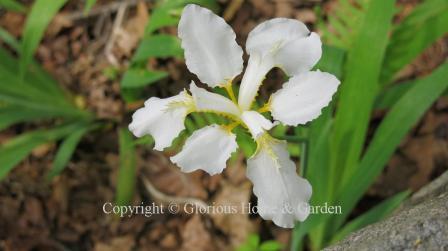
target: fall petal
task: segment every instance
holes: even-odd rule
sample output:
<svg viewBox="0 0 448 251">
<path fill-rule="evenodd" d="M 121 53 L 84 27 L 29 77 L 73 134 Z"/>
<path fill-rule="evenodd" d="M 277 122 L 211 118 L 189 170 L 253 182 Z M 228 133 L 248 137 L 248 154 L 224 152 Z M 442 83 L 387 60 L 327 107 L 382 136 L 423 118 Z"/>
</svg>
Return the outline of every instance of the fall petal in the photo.
<svg viewBox="0 0 448 251">
<path fill-rule="evenodd" d="M 128 129 L 137 137 L 141 137 L 147 134 L 151 135 L 155 141 L 155 145 L 154 149 L 161 151 L 166 147 L 170 146 L 174 138 L 176 138 L 185 127 L 184 122 L 186 116 L 191 107 L 192 102 L 191 97 L 184 91 L 175 96 L 168 98 L 162 99 L 155 97 L 150 98 L 144 103 L 144 107 L 137 110 L 132 116 L 132 121 Z"/>
<path fill-rule="evenodd" d="M 187 140 L 181 152 L 171 158 L 171 161 L 179 166 L 181 170 L 188 173 L 200 169 L 205 171 L 211 175 L 221 173 L 226 166 L 226 162 L 230 157 L 231 153 L 237 150 L 236 136 L 217 125 L 211 125 L 195 131 Z"/>
<path fill-rule="evenodd" d="M 328 73 L 317 71 L 313 71 L 297 75 L 290 79 L 282 88 L 272 95 L 270 108 L 273 118 L 287 125 L 297 126 L 299 124 L 304 124 L 316 118 L 321 114 L 321 110 L 328 105 L 337 89 L 340 82 L 336 77 Z"/>
<path fill-rule="evenodd" d="M 295 221 L 304 221 L 307 217 L 309 213 L 308 202 L 312 193 L 312 188 L 308 181 L 300 177 L 296 172 L 295 164 L 290 160 L 287 148 L 286 142 L 276 140 L 266 145 L 262 146 L 256 154 L 248 160 L 247 176 L 253 183 L 253 190 L 258 199 L 258 212 L 261 217 L 266 220 L 271 220 L 277 225 L 281 227 L 290 228 L 294 227 Z"/>
</svg>

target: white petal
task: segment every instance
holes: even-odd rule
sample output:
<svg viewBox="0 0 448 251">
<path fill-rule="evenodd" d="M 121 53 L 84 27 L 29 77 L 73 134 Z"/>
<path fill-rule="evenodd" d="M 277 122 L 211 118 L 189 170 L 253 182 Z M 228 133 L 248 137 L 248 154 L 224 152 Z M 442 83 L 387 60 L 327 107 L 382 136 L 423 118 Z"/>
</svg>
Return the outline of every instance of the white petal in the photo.
<svg viewBox="0 0 448 251">
<path fill-rule="evenodd" d="M 242 80 L 239 97 L 238 101 L 243 110 L 248 110 L 256 95 L 263 79 L 269 70 L 275 67 L 279 67 L 285 71 L 289 76 L 308 71 L 315 65 L 320 58 L 322 53 L 320 37 L 315 33 L 311 33 L 303 23 L 297 20 L 282 18 L 275 18 L 260 24 L 250 33 L 247 40 L 246 49 L 250 56 L 248 66 Z"/>
<path fill-rule="evenodd" d="M 264 59 L 258 54 L 254 54 L 249 57 L 248 64 L 246 70 L 242 79 L 239 91 L 238 99 L 238 103 L 242 110 L 250 110 L 251 105 L 253 101 L 257 94 L 259 87 L 262 83 L 265 77 L 265 76 L 274 65 L 274 64 L 270 57 Z"/>
<path fill-rule="evenodd" d="M 255 140 L 266 131 L 271 129 L 274 125 L 272 122 L 259 113 L 254 111 L 246 111 L 242 114 L 241 118 L 248 128 L 252 136 Z"/>
<path fill-rule="evenodd" d="M 202 88 L 197 87 L 193 80 L 190 85 L 190 91 L 192 94 L 196 107 L 196 111 L 211 111 L 219 113 L 223 113 L 233 115 L 239 117 L 240 113 L 239 108 L 232 101 L 225 97 L 221 95 L 214 93 L 208 91 Z"/>
<path fill-rule="evenodd" d="M 178 35 L 182 41 L 181 45 L 185 52 L 185 57 L 187 66 L 190 71 L 198 76 L 201 81 L 208 84 L 210 87 L 223 86 L 241 72 L 243 67 L 242 50 L 235 40 L 236 35 L 230 26 L 220 17 L 209 10 L 190 3 L 184 9 L 178 27 Z"/>
<path fill-rule="evenodd" d="M 297 126 L 299 124 L 304 124 L 316 118 L 321 114 L 321 110 L 328 105 L 337 89 L 340 82 L 336 77 L 328 73 L 317 71 L 313 72 L 309 72 L 297 75 L 290 79 L 282 88 L 272 95 L 270 107 L 273 118 L 287 125 Z"/>
<path fill-rule="evenodd" d="M 274 60 L 277 66 L 281 68 L 285 71 L 288 76 L 291 76 L 311 70 L 314 65 L 318 62 L 321 57 L 322 53 L 322 43 L 320 39 L 319 35 L 313 32 L 307 37 L 294 40 L 286 44 L 275 56 Z"/>
<path fill-rule="evenodd" d="M 259 215 L 264 219 L 271 220 L 277 225 L 281 227 L 290 228 L 294 227 L 294 221 L 304 221 L 307 217 L 309 213 L 309 209 L 307 205 L 312 193 L 312 188 L 308 181 L 300 177 L 296 172 L 295 164 L 290 160 L 285 141 L 272 140 L 260 148 L 256 154 L 248 160 L 247 177 L 251 180 L 254 185 L 253 190 L 258 199 L 258 204 L 257 206 Z"/>
<path fill-rule="evenodd" d="M 162 99 L 155 97 L 150 98 L 144 103 L 144 107 L 137 110 L 132 116 L 132 121 L 128 129 L 137 137 L 141 137 L 147 134 L 151 134 L 155 141 L 155 145 L 154 149 L 161 151 L 166 147 L 170 146 L 174 138 L 176 138 L 185 127 L 184 124 L 185 117 L 191 108 L 192 103 L 191 96 L 188 95 L 186 91 L 183 91 L 175 96 L 168 98 Z"/>
<path fill-rule="evenodd" d="M 261 23 L 254 28 L 249 34 L 246 43 L 246 50 L 249 55 L 256 53 L 264 56 L 268 54 L 273 52 L 273 50 L 281 48 L 283 45 L 288 43 L 288 42 L 308 36 L 310 32 L 304 23 L 294 19 L 282 18 L 275 18 Z"/>
<path fill-rule="evenodd" d="M 172 162 L 177 164 L 183 172 L 192 172 L 196 170 L 201 169 L 212 175 L 219 173 L 221 173 L 226 166 L 226 162 L 230 157 L 231 153 L 237 149 L 236 136 L 217 125 L 211 125 L 196 131 L 188 138 L 181 152 L 171 158 Z"/>
</svg>

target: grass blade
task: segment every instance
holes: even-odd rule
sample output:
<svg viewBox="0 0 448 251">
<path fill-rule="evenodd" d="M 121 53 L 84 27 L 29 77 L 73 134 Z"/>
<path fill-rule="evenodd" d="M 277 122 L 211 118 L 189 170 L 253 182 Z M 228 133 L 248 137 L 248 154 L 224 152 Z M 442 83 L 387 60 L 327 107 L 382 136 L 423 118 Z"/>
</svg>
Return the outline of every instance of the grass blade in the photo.
<svg viewBox="0 0 448 251">
<path fill-rule="evenodd" d="M 2 40 L 2 41 L 13 49 L 17 51 L 20 49 L 20 44 L 11 34 L 1 27 L 0 28 L 0 40 Z"/>
<path fill-rule="evenodd" d="M 212 0 L 172 0 L 168 1 L 159 1 L 159 3 L 156 7 L 151 14 L 150 20 L 148 20 L 148 24 L 145 29 L 145 34 L 150 34 L 159 29 L 163 27 L 177 25 L 182 10 L 185 5 L 191 3 L 197 4 L 202 6 L 213 10 L 217 10 L 218 8 L 216 1 Z"/>
<path fill-rule="evenodd" d="M 14 0 L 0 0 L 0 7 L 2 7 L 10 11 L 25 13 L 26 11 L 26 7 L 22 4 Z"/>
<path fill-rule="evenodd" d="M 50 180 L 61 173 L 67 164 L 70 160 L 78 144 L 84 135 L 88 131 L 89 127 L 84 127 L 77 130 L 73 132 L 67 137 L 63 141 L 58 150 L 52 165 L 51 169 L 47 175 L 47 179 Z"/>
<path fill-rule="evenodd" d="M 59 10 L 68 0 L 36 0 L 32 7 L 30 12 L 27 18 L 22 36 L 23 37 L 21 45 L 21 49 L 20 74 L 23 77 L 38 45 L 39 44 L 48 25 L 54 16 Z"/>
<path fill-rule="evenodd" d="M 87 15 L 95 4 L 96 2 L 96 0 L 86 0 L 86 2 L 84 8 L 84 15 Z"/>
<path fill-rule="evenodd" d="M 136 154 L 134 146 L 133 138 L 131 134 L 127 128 L 120 128 L 118 134 L 119 132 L 119 142 L 120 164 L 118 175 L 117 187 L 116 200 L 116 205 L 126 205 L 132 201 L 134 191 L 136 175 Z"/>
<path fill-rule="evenodd" d="M 78 123 L 74 124 L 68 124 L 55 128 L 48 130 L 40 130 L 32 132 L 27 133 L 19 136 L 9 141 L 0 147 L 0 179 L 4 178 L 10 170 L 22 160 L 36 147 L 47 142 L 57 140 L 67 135 L 78 128 L 81 124 Z"/>
<path fill-rule="evenodd" d="M 136 52 L 133 57 L 133 61 L 139 61 L 146 60 L 151 57 L 161 57 L 159 58 L 168 57 L 183 57 L 183 51 L 180 45 L 180 40 L 176 37 L 169 35 L 159 34 L 161 35 L 154 35 L 145 37 L 142 41 Z"/>
<path fill-rule="evenodd" d="M 38 119 L 50 118 L 54 116 L 54 114 L 39 111 L 18 106 L 8 106 L 0 108 L 0 131 L 16 123 L 31 121 Z"/>
<path fill-rule="evenodd" d="M 343 214 L 339 217 L 337 225 L 341 224 L 348 214 L 355 206 L 357 202 L 381 172 L 403 138 L 424 113 L 431 105 L 448 87 L 448 63 L 445 63 L 434 71 L 431 75 L 417 81 L 392 108 L 386 116 L 375 133 L 371 143 L 368 148 L 356 171 L 341 191 L 337 202 L 343 207 Z"/>
<path fill-rule="evenodd" d="M 143 87 L 150 84 L 157 82 L 159 80 L 164 78 L 168 76 L 168 73 L 161 71 L 151 71 L 144 69 L 134 68 L 130 68 L 124 75 L 121 82 L 121 87 L 124 88 L 134 88 Z"/>
<path fill-rule="evenodd" d="M 345 59 L 346 55 L 346 51 L 343 49 L 337 47 L 324 44 L 323 47 L 322 57 L 318 63 L 315 68 L 325 72 L 328 72 L 333 74 L 340 79 L 342 76 L 342 69 Z"/>
<path fill-rule="evenodd" d="M 366 15 L 351 49 L 348 54 L 345 69 L 345 77 L 339 91 L 339 105 L 335 118 L 333 143 L 331 152 L 335 155 L 332 158 L 332 168 L 339 170 L 344 170 L 342 176 L 343 183 L 346 177 L 350 177 L 357 165 L 363 146 L 375 97 L 378 90 L 378 82 L 389 33 L 395 11 L 395 1 L 391 0 L 377 0 L 370 1 L 366 11 Z"/>
<path fill-rule="evenodd" d="M 384 62 L 381 78 L 381 83 L 386 84 L 391 82 L 395 74 L 414 59 L 428 47 L 438 39 L 448 32 L 448 0 L 427 0 L 415 8 L 412 13 L 405 18 L 393 31 L 390 43 L 388 46 Z"/>
<path fill-rule="evenodd" d="M 330 135 L 332 127 L 332 116 L 334 108 L 334 101 L 328 107 L 324 109 L 321 116 L 312 122 L 309 127 L 308 167 L 302 167 L 307 169 L 305 176 L 313 187 L 313 195 L 310 203 L 313 205 L 320 205 L 328 199 L 329 190 L 334 185 L 331 185 L 333 181 L 330 168 Z M 316 68 L 333 74 L 341 79 L 342 69 L 345 59 L 345 51 L 336 47 L 325 45 L 323 47 L 323 57 L 319 62 Z M 312 223 L 317 221 L 321 222 L 325 219 L 317 215 L 312 215 L 303 223 L 297 224 L 293 232 L 292 239 L 291 250 L 297 251 L 303 244 L 303 237 L 312 229 L 322 228 L 324 224 Z"/>
<path fill-rule="evenodd" d="M 415 81 L 408 81 L 410 82 L 401 83 L 390 86 L 385 88 L 377 97 L 375 101 L 375 109 L 388 109 L 394 105 L 415 83 Z"/>
</svg>

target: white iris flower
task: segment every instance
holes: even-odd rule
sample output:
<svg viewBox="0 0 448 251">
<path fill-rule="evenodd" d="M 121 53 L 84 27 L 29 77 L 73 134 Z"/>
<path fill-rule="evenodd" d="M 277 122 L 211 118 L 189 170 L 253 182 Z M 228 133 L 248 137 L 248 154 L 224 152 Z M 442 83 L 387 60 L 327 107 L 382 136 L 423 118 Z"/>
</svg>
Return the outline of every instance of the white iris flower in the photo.
<svg viewBox="0 0 448 251">
<path fill-rule="evenodd" d="M 214 112 L 232 119 L 233 123 L 225 126 L 213 125 L 197 130 L 187 139 L 181 152 L 171 158 L 185 173 L 201 169 L 212 175 L 222 172 L 230 155 L 237 149 L 236 136 L 231 132 L 237 124 L 247 128 L 257 143 L 257 150 L 247 162 L 247 176 L 254 185 L 253 190 L 258 199 L 258 213 L 265 219 L 271 220 L 277 225 L 283 227 L 293 227 L 296 220 L 302 221 L 306 219 L 309 212 L 302 207 L 311 197 L 312 189 L 308 181 L 297 175 L 294 162 L 290 159 L 285 141 L 275 139 L 267 133 L 277 123 L 293 126 L 306 123 L 318 117 L 324 107 L 328 105 L 340 82 L 334 75 L 318 71 L 310 71 L 320 58 L 322 53 L 320 37 L 315 33 L 310 32 L 303 23 L 293 19 L 277 18 L 263 22 L 250 32 L 246 44 L 246 50 L 250 57 L 239 91 L 238 101 L 232 91 L 232 80 L 243 71 L 242 49 L 235 41 L 236 36 L 233 30 L 224 20 L 207 9 L 191 4 L 184 8 L 178 28 L 178 32 L 185 54 L 186 65 L 191 72 L 197 75 L 199 79 L 210 87 L 221 87 L 226 89 L 230 99 L 196 86 L 194 82 L 190 83 L 189 93 L 185 90 L 173 97 L 162 99 L 152 97 L 145 102 L 145 106 L 134 113 L 129 128 L 135 136 L 140 137 L 146 134 L 152 135 L 155 141 L 155 149 L 160 151 L 169 146 L 185 127 L 184 122 L 186 116 L 192 112 Z M 272 95 L 267 104 L 261 109 L 257 111 L 251 109 L 259 88 L 267 73 L 274 67 L 279 67 L 291 78 L 282 88 Z M 270 112 L 276 122 L 271 122 L 260 113 Z"/>
</svg>

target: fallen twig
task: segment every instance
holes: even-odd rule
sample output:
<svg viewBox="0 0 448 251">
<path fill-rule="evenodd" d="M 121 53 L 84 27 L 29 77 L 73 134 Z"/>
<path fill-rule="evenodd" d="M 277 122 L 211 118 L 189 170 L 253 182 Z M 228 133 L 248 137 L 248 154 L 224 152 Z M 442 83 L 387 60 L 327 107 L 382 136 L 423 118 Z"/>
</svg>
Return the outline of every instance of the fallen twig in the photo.
<svg viewBox="0 0 448 251">
<path fill-rule="evenodd" d="M 151 196 L 157 200 L 164 203 L 175 203 L 181 205 L 186 205 L 184 204 L 193 205 L 197 207 L 197 208 L 202 209 L 206 212 L 207 210 L 208 204 L 203 201 L 199 199 L 190 197 L 177 197 L 168 195 L 163 193 L 156 188 L 146 177 L 142 176 L 142 180 L 145 187 Z"/>
<path fill-rule="evenodd" d="M 118 61 L 114 55 L 113 56 L 112 50 L 115 42 L 118 35 L 121 31 L 121 26 L 128 6 L 126 2 L 122 2 L 119 7 L 113 24 L 112 31 L 110 35 L 110 37 L 105 47 L 105 48 L 104 52 L 107 59 L 111 64 L 117 66 L 119 65 Z"/>
<path fill-rule="evenodd" d="M 92 17 L 100 15 L 103 15 L 113 13 L 118 11 L 122 5 L 125 5 L 127 9 L 133 7 L 142 1 L 145 2 L 154 2 L 154 0 L 127 0 L 125 1 L 119 1 L 113 2 L 109 4 L 99 6 L 95 8 L 94 8 L 87 13 L 86 13 L 82 10 L 76 11 L 68 14 L 64 14 L 63 17 L 73 22 Z"/>
</svg>

